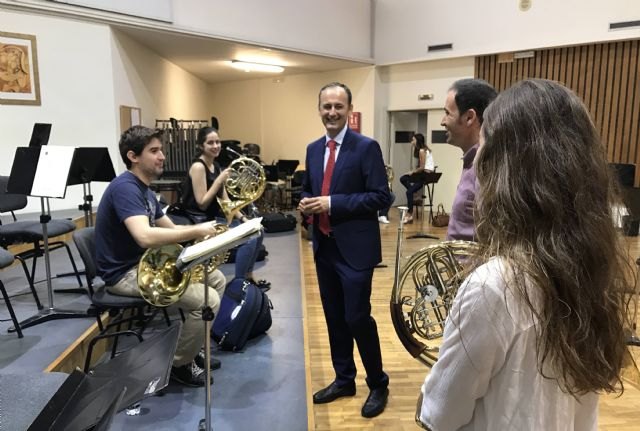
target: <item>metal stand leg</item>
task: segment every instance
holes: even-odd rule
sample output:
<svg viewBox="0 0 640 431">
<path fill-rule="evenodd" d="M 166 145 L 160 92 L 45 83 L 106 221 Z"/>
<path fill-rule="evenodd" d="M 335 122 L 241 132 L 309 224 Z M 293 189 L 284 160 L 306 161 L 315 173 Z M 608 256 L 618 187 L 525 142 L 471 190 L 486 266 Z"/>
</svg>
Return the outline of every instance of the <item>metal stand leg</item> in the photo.
<svg viewBox="0 0 640 431">
<path fill-rule="evenodd" d="M 429 222 L 432 223 L 433 219 L 432 209 L 433 203 L 433 191 L 434 183 L 429 183 L 425 185 L 428 193 L 430 211 L 429 209 Z M 407 239 L 413 239 L 417 238 L 428 239 L 434 239 L 438 241 L 439 237 L 425 233 L 420 231 L 413 235 L 407 237 Z M 424 221 L 424 216 L 423 219 Z"/>
<path fill-rule="evenodd" d="M 204 335 L 205 365 L 205 377 L 206 381 L 204 386 L 205 390 L 205 417 L 199 421 L 198 431 L 212 431 L 211 422 L 211 371 L 210 367 L 211 353 L 211 337 L 210 333 L 211 329 L 211 323 L 214 318 L 214 312 L 208 304 L 209 295 L 208 286 L 208 279 L 206 271 L 209 261 L 208 261 L 203 264 L 205 268 L 204 285 L 205 292 L 204 301 L 204 306 L 202 312 L 202 318 L 204 322 L 204 327 L 205 331 Z"/>
<path fill-rule="evenodd" d="M 20 328 L 23 329 L 52 320 L 71 318 L 76 318 L 89 317 L 87 313 L 73 310 L 64 310 L 54 308 L 54 302 L 53 291 L 51 281 L 51 273 L 49 253 L 49 247 L 47 225 L 51 218 L 48 212 L 45 208 L 45 198 L 41 198 L 41 203 L 42 213 L 40 219 L 42 225 L 46 276 L 49 305 L 47 309 L 42 310 L 37 314 L 19 323 Z M 7 332 L 14 332 L 18 329 L 14 327 L 10 327 Z"/>
</svg>

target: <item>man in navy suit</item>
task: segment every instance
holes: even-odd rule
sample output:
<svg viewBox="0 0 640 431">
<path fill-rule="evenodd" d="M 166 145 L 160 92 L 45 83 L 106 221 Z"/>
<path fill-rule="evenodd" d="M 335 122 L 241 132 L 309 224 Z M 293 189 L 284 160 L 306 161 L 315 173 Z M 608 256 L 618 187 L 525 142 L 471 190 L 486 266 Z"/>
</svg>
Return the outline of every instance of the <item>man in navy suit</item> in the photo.
<svg viewBox="0 0 640 431">
<path fill-rule="evenodd" d="M 366 381 L 370 392 L 361 412 L 364 417 L 378 416 L 385 408 L 388 396 L 388 375 L 383 371 L 380 344 L 376 323 L 371 314 L 370 297 L 374 267 L 381 261 L 381 247 L 377 211 L 392 204 L 382 155 L 378 142 L 348 129 L 347 120 L 352 110 L 352 94 L 346 85 L 334 82 L 323 87 L 319 94 L 319 113 L 326 130 L 326 135 L 307 146 L 306 173 L 301 200 L 298 209 L 305 215 L 313 214 L 313 248 L 320 293 L 328 329 L 332 361 L 336 375 L 335 380 L 330 385 L 314 394 L 314 403 L 318 404 L 331 402 L 340 397 L 356 395 L 356 368 L 353 355 L 354 339 L 358 347 L 367 376 Z"/>
</svg>

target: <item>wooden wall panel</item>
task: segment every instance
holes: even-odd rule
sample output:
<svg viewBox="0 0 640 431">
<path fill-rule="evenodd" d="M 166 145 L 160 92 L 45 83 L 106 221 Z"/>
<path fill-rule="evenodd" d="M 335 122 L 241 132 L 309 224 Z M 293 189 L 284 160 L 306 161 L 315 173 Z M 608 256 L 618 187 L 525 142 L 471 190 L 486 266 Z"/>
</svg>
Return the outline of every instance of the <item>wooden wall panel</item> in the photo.
<svg viewBox="0 0 640 431">
<path fill-rule="evenodd" d="M 608 160 L 614 163 L 632 163 L 637 165 L 635 184 L 640 186 L 640 109 L 640 39 L 539 50 L 535 51 L 532 58 L 515 59 L 509 62 L 498 62 L 498 54 L 476 57 L 475 69 L 476 77 L 487 80 L 499 91 L 508 88 L 516 82 L 526 78 L 542 78 L 558 81 L 570 88 L 581 97 L 589 110 L 606 148 Z"/>
</svg>

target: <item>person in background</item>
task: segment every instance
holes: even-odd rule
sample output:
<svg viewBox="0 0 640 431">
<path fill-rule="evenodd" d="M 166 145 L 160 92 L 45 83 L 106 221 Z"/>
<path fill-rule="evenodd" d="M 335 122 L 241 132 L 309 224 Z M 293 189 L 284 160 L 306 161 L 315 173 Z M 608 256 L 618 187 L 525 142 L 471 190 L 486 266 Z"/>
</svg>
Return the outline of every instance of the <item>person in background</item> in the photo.
<svg viewBox="0 0 640 431">
<path fill-rule="evenodd" d="M 97 273 L 106 283 L 108 291 L 113 294 L 137 297 L 141 296 L 137 280 L 138 264 L 146 249 L 203 238 L 208 235 L 215 235 L 213 223 L 209 222 L 188 226 L 177 226 L 162 211 L 154 193 L 149 188 L 150 183 L 162 174 L 165 157 L 163 153 L 162 131 L 134 125 L 122 134 L 119 144 L 120 155 L 128 169 L 112 181 L 104 192 L 98 208 L 95 227 L 96 259 Z M 202 319 L 202 309 L 204 305 L 205 288 L 203 282 L 191 282 L 176 304 L 186 313 L 174 358 L 170 378 L 188 386 L 203 386 L 206 382 L 204 366 L 205 356 L 202 348 L 204 341 L 204 325 Z M 225 277 L 218 269 L 207 275 L 209 305 L 216 314 L 220 305 L 220 298 L 223 294 L 226 282 Z M 220 368 L 220 362 L 212 358 L 209 366 L 213 369 Z"/>
<path fill-rule="evenodd" d="M 198 132 L 196 142 L 197 157 L 189 169 L 188 177 L 182 192 L 182 203 L 185 209 L 193 214 L 200 213 L 204 219 L 226 224 L 227 220 L 219 205 L 217 198 L 224 200 L 229 200 L 224 184 L 229 175 L 229 169 L 222 170 L 216 159 L 220 154 L 222 148 L 218 132 L 214 127 L 203 127 Z M 263 240 L 263 233 L 259 236 L 244 243 L 237 248 L 235 264 L 235 278 L 246 278 L 264 291 L 270 290 L 270 283 L 265 280 L 255 280 L 253 271 Z M 234 227 L 248 219 L 242 212 L 237 212 L 229 227 Z"/>
<path fill-rule="evenodd" d="M 389 206 L 391 202 L 382 153 L 378 142 L 348 129 L 347 120 L 352 110 L 352 97 L 350 89 L 346 85 L 335 82 L 326 85 L 319 91 L 318 102 L 319 115 L 325 127 L 325 135 L 308 145 L 305 166 L 307 171 L 298 208 L 304 215 L 313 215 L 313 249 L 320 294 L 328 330 L 332 362 L 335 373 L 334 381 L 313 395 L 314 404 L 328 403 L 345 396 L 354 396 L 356 392 L 355 378 L 357 373 L 353 352 L 355 340 L 366 372 L 366 382 L 370 391 L 361 411 L 363 417 L 371 418 L 382 413 L 387 403 L 389 378 L 383 370 L 380 342 L 376 323 L 371 314 L 370 300 L 374 267 L 381 261 L 380 230 L 377 219 L 377 211 Z"/>
<path fill-rule="evenodd" d="M 413 220 L 414 193 L 420 190 L 424 187 L 424 179 L 423 172 L 433 172 L 435 168 L 432 152 L 426 143 L 424 136 L 420 133 L 415 133 L 411 142 L 413 150 L 413 154 L 417 162 L 416 168 L 400 177 L 400 182 L 406 189 L 407 205 L 408 209 L 402 223 L 411 223 Z"/>
<path fill-rule="evenodd" d="M 478 147 L 480 129 L 482 125 L 484 111 L 497 95 L 495 89 L 484 80 L 474 79 L 462 79 L 455 82 L 449 90 L 447 95 L 444 109 L 445 114 L 440 124 L 445 127 L 447 136 L 447 143 L 460 148 L 463 153 L 463 168 L 452 206 L 446 238 L 450 240 L 475 240 L 475 231 L 473 209 L 476 192 L 476 177 L 473 163 Z"/>
<path fill-rule="evenodd" d="M 418 418 L 427 429 L 442 431 L 465 430 L 597 430 L 598 394 L 622 388 L 621 368 L 626 350 L 624 325 L 628 323 L 624 294 L 634 289 L 624 275 L 631 272 L 625 250 L 613 224 L 611 206 L 615 199 L 604 147 L 585 106 L 575 94 L 560 84 L 544 80 L 525 80 L 505 91 L 487 108 L 475 165 L 479 187 L 476 202 L 477 237 L 480 247 L 473 270 L 459 289 L 445 327 L 439 358 L 424 382 Z"/>
</svg>

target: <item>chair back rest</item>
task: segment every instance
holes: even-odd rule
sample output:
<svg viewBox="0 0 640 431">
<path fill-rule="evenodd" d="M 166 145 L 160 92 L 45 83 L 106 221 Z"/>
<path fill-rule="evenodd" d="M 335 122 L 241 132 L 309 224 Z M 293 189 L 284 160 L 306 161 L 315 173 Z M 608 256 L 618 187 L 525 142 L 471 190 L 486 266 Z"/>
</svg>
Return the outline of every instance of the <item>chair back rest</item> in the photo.
<svg viewBox="0 0 640 431">
<path fill-rule="evenodd" d="M 72 235 L 75 244 L 78 250 L 80 256 L 84 264 L 88 285 L 91 293 L 93 296 L 93 289 L 92 280 L 96 277 L 97 273 L 95 254 L 95 227 L 86 227 L 86 228 L 75 230 Z"/>
<path fill-rule="evenodd" d="M 21 209 L 25 208 L 27 204 L 27 199 L 26 195 L 18 194 L 13 194 L 7 193 L 7 188 L 9 177 L 7 176 L 0 176 L 0 213 L 6 212 L 10 212 Z"/>
</svg>

